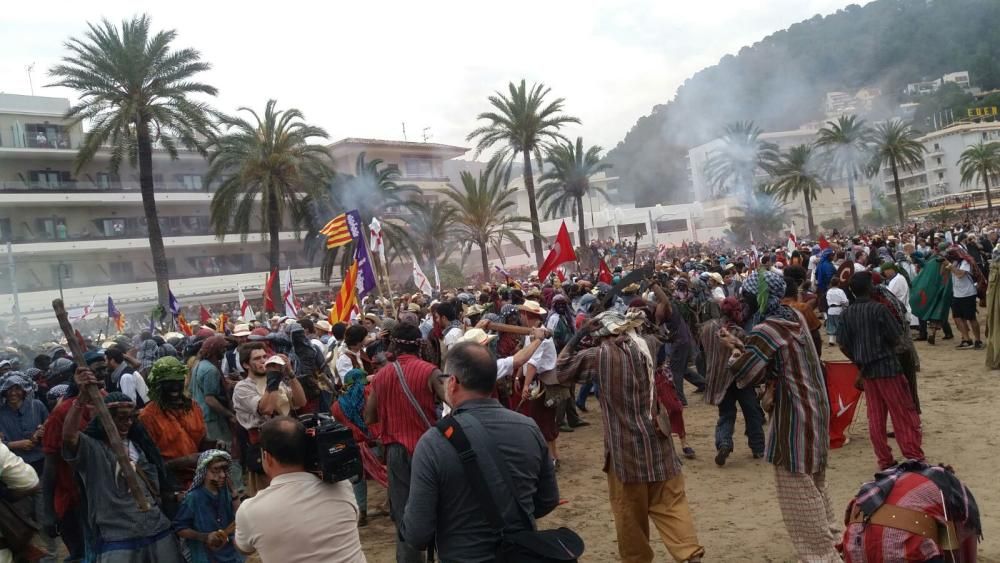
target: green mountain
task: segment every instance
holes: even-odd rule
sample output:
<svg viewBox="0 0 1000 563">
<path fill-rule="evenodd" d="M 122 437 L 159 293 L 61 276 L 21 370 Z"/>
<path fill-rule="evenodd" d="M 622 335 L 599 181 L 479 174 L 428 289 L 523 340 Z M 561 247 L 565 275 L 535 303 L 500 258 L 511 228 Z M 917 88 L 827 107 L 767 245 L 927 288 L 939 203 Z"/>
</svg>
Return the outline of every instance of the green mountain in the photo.
<svg viewBox="0 0 1000 563">
<path fill-rule="evenodd" d="M 986 90 L 1000 88 L 1000 0 L 877 0 L 862 7 L 855 4 L 828 16 L 816 16 L 773 34 L 734 55 L 724 56 L 717 65 L 701 70 L 679 87 L 673 100 L 654 107 L 650 114 L 640 118 L 623 140 L 608 155 L 624 197 L 634 197 L 638 204 L 684 201 L 687 189 L 686 150 L 718 136 L 724 124 L 739 120 L 752 120 L 765 130 L 793 129 L 803 122 L 821 120 L 826 91 L 854 92 L 863 87 L 880 88 L 884 95 L 871 118 L 876 118 L 907 99 L 902 92 L 906 84 L 956 71 L 969 70 L 972 84 Z"/>
</svg>

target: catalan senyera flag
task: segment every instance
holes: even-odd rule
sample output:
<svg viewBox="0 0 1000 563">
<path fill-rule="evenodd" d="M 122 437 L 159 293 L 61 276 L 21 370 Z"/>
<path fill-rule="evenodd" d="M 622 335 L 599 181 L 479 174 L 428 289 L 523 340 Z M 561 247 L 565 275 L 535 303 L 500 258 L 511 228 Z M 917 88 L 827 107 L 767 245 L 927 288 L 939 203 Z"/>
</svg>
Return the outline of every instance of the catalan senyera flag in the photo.
<svg viewBox="0 0 1000 563">
<path fill-rule="evenodd" d="M 326 249 L 336 248 L 345 245 L 355 239 L 360 235 L 360 215 L 357 210 L 353 210 L 341 214 L 330 220 L 319 232 L 327 237 Z"/>
<path fill-rule="evenodd" d="M 331 309 L 328 320 L 332 325 L 341 322 L 346 323 L 350 321 L 351 310 L 356 306 L 356 284 L 358 277 L 359 264 L 355 259 L 344 275 L 340 291 Z"/>
<path fill-rule="evenodd" d="M 107 303 L 108 313 L 108 317 L 114 320 L 116 328 L 119 333 L 123 333 L 125 326 L 125 316 L 115 305 L 111 296 L 109 294 Z"/>
<path fill-rule="evenodd" d="M 184 317 L 183 313 L 178 313 L 176 317 L 181 332 L 187 336 L 193 336 L 193 331 L 191 327 Z"/>
<path fill-rule="evenodd" d="M 226 325 L 228 322 L 229 318 L 227 314 L 223 312 L 219 315 L 217 323 L 217 332 L 221 334 L 225 334 L 226 329 Z"/>
</svg>

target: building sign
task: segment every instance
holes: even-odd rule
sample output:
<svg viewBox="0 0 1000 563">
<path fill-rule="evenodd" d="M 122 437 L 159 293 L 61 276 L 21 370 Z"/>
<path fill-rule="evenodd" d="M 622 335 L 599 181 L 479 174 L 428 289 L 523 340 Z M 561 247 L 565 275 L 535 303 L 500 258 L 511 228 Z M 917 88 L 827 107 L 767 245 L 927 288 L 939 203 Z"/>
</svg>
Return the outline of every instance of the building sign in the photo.
<svg viewBox="0 0 1000 563">
<path fill-rule="evenodd" d="M 995 106 L 991 107 L 986 107 L 968 108 L 967 113 L 968 117 L 973 117 L 998 116 L 998 108 Z"/>
</svg>

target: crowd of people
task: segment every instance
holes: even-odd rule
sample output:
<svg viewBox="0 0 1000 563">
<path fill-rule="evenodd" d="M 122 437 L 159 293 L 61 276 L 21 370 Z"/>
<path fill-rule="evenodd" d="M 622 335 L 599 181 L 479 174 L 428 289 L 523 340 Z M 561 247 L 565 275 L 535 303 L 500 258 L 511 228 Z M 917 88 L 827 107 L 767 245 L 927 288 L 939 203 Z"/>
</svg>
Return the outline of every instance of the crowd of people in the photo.
<svg viewBox="0 0 1000 563">
<path fill-rule="evenodd" d="M 951 315 L 959 332 L 958 350 L 986 350 L 986 366 L 1000 368 L 1000 336 L 991 302 L 984 332 L 979 307 L 1000 296 L 986 278 L 1000 276 L 998 234 L 967 225 L 947 229 L 910 229 L 760 249 L 725 249 L 720 241 L 654 252 L 640 260 L 607 249 L 612 278 L 580 273 L 566 280 L 526 278 L 459 288 L 432 297 L 421 293 L 371 301 L 351 323 L 331 323 L 323 303 L 303 307 L 296 318 L 275 315 L 263 322 L 247 322 L 236 314 L 222 327 L 206 321 L 189 336 L 145 330 L 87 344 L 83 358 L 73 358 L 66 343 L 8 350 L 0 365 L 0 472 L 6 497 L 43 525 L 17 555 L 68 552 L 69 561 L 234 562 L 256 552 L 263 561 L 365 561 L 358 529 L 384 511 L 396 526 L 396 561 L 493 562 L 518 533 L 529 532 L 559 504 L 560 443 L 598 409 L 603 433 L 603 464 L 622 562 L 652 562 L 650 520 L 673 560 L 697 562 L 705 556 L 687 498 L 681 459 L 697 455 L 685 432 L 684 409 L 696 396 L 718 408 L 713 461 L 723 469 L 734 451 L 737 405 L 742 412 L 750 459 L 772 465 L 779 509 L 798 558 L 803 561 L 864 561 L 873 554 L 919 554 L 922 561 L 949 554 L 973 560 L 981 528 L 975 500 L 950 471 L 928 464 L 923 450 L 917 379 L 920 364 L 914 341 L 952 340 Z M 830 407 L 822 354 L 834 345 L 858 368 L 857 384 L 866 393 L 869 434 L 879 478 L 867 485 L 846 522 L 827 494 Z M 940 488 L 945 516 L 929 510 L 955 535 L 949 546 L 917 533 L 885 534 L 875 543 L 858 539 L 893 526 L 878 516 L 883 505 L 919 509 L 890 494 L 894 483 L 919 478 Z M 358 447 L 362 471 L 350 479 L 327 483 L 309 469 L 310 434 L 300 417 L 327 414 L 349 430 Z M 139 480 L 134 491 L 84 388 L 96 384 Z M 369 507 L 368 487 L 386 487 L 388 507 Z M 11 560 L 12 551 L 0 549 L 0 562 Z M 899 458 L 888 441 L 894 435 Z"/>
</svg>

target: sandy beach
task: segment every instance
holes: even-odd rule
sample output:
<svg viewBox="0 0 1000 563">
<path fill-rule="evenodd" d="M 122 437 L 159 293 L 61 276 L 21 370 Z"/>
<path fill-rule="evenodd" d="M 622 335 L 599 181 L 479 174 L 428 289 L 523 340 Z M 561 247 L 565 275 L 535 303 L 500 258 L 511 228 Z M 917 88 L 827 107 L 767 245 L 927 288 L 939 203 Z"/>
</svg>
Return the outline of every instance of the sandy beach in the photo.
<svg viewBox="0 0 1000 563">
<path fill-rule="evenodd" d="M 1000 562 L 1000 512 L 1000 490 L 992 466 L 1000 446 L 999 372 L 989 372 L 984 366 L 985 351 L 955 351 L 955 341 L 939 341 L 936 347 L 917 342 L 922 364 L 919 383 L 923 412 L 924 448 L 930 462 L 951 464 L 976 497 L 981 512 L 985 538 L 979 546 L 980 561 Z M 744 561 L 775 562 L 796 561 L 776 503 L 771 465 L 752 459 L 742 434 L 742 419 L 737 421 L 736 449 L 724 468 L 715 466 L 713 440 L 717 409 L 700 402 L 700 395 L 689 395 L 693 401 L 684 414 L 691 445 L 698 451 L 697 459 L 685 461 L 686 487 L 700 540 L 706 549 L 706 561 Z M 593 424 L 559 438 L 563 466 L 559 474 L 559 486 L 566 503 L 540 522 L 540 528 L 568 526 L 576 530 L 586 541 L 586 553 L 582 561 L 598 563 L 617 561 L 617 543 L 602 465 L 602 429 L 596 400 L 590 399 L 590 412 L 584 417 Z M 835 510 L 842 511 L 863 482 L 870 479 L 877 468 L 867 434 L 867 419 L 862 405 L 849 432 L 850 443 L 832 452 L 827 477 Z M 360 532 L 368 561 L 383 563 L 394 561 L 394 530 L 387 516 L 372 518 L 369 526 Z M 374 510 L 385 498 L 383 489 L 372 482 L 369 496 L 370 510 Z M 658 538 L 653 538 L 657 561 L 671 561 Z M 835 348 L 824 348 L 824 359 L 844 359 Z"/>
</svg>

